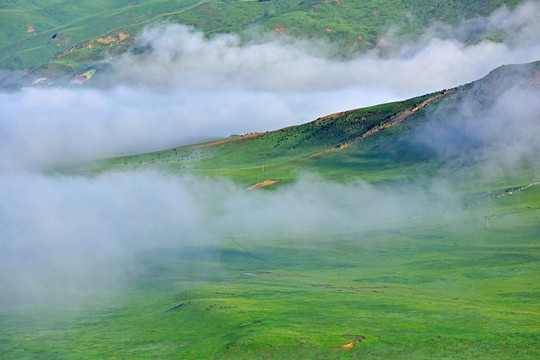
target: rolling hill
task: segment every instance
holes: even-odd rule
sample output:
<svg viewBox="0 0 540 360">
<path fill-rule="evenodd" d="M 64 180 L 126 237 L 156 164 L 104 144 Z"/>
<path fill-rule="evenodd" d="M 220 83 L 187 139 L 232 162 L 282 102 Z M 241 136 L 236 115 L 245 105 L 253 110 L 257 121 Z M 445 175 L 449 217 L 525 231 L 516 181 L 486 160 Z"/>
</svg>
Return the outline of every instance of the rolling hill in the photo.
<svg viewBox="0 0 540 360">
<path fill-rule="evenodd" d="M 405 39 L 417 36 L 435 21 L 455 24 L 461 20 L 488 15 L 504 4 L 514 8 L 523 0 L 495 1 L 457 1 L 451 2 L 436 0 L 417 2 L 379 0 L 367 2 L 310 0 L 304 1 L 273 0 L 264 2 L 236 0 L 232 1 L 208 0 L 158 1 L 154 0 L 138 1 L 123 0 L 90 2 L 50 0 L 46 1 L 8 1 L 0 4 L 0 68 L 13 70 L 36 69 L 55 74 L 64 74 L 101 60 L 104 52 L 115 54 L 125 51 L 133 44 L 133 40 L 145 25 L 158 22 L 177 22 L 195 27 L 206 34 L 229 32 L 240 33 L 249 38 L 254 33 L 267 31 L 307 38 L 323 38 L 342 45 L 343 56 L 352 52 L 376 49 L 386 51 L 386 42 L 382 37 L 392 28 L 395 34 Z M 484 38 L 505 39 L 505 34 L 478 29 L 467 41 L 478 41 Z"/>
<path fill-rule="evenodd" d="M 460 132 L 459 128 L 474 120 L 465 116 L 481 118 L 481 126 L 501 126 L 490 111 L 504 94 L 511 90 L 534 91 L 540 84 L 540 62 L 522 65 L 507 65 L 494 70 L 484 78 L 469 84 L 402 101 L 342 112 L 322 117 L 309 123 L 268 132 L 248 134 L 195 145 L 180 147 L 146 154 L 122 156 L 105 161 L 94 171 L 148 169 L 159 169 L 177 174 L 190 173 L 225 176 L 240 182 L 247 186 L 271 179 L 280 179 L 280 185 L 293 181 L 300 171 L 316 172 L 332 180 L 340 181 L 357 177 L 372 182 L 413 179 L 422 176 L 430 176 L 444 171 L 449 174 L 482 164 L 486 159 L 473 156 L 469 153 L 488 147 L 487 140 L 475 135 Z M 442 151 L 442 144 L 429 144 L 420 137 L 434 136 L 425 132 L 429 126 L 439 127 L 453 138 Z M 459 110 L 467 106 L 467 115 Z M 506 124 L 510 128 L 519 124 Z M 501 133 L 509 129 L 501 128 Z"/>
<path fill-rule="evenodd" d="M 7 358 L 166 358 L 265 359 L 431 358 L 538 359 L 538 337 L 540 180 L 538 156 L 538 99 L 540 62 L 500 67 L 476 82 L 403 101 L 328 115 L 306 124 L 264 133 L 256 133 L 146 154 L 121 156 L 39 177 L 30 183 L 18 176 L 28 200 L 6 215 L 24 213 L 25 227 L 14 230 L 49 240 L 48 246 L 24 254 L 40 283 L 27 285 L 31 275 L 21 278 L 23 296 L 7 293 L 0 314 L 0 356 Z M 48 195 L 56 182 L 61 189 L 46 202 L 46 220 L 28 229 L 26 218 L 33 213 L 32 198 Z M 69 264 L 83 263 L 82 275 Z M 70 203 L 66 214 L 57 210 Z M 56 253 L 63 261 L 48 260 Z"/>
<path fill-rule="evenodd" d="M 0 358 L 11 359 L 451 359 L 539 359 L 540 239 L 540 62 L 500 66 L 478 81 L 408 99 L 330 114 L 307 123 L 266 132 L 239 135 L 147 153 L 125 155 L 50 168 L 5 168 L 0 174 Z M 133 39 L 145 25 L 161 20 L 192 25 L 210 35 L 219 32 L 237 32 L 247 39 L 267 30 L 296 36 L 321 37 L 343 45 L 343 55 L 365 50 L 386 51 L 382 36 L 390 25 L 398 24 L 402 39 L 414 37 L 435 20 L 453 23 L 491 13 L 502 4 L 512 7 L 524 1 L 349 1 L 117 0 L 111 1 L 13 0 L 0 3 L 0 68 L 36 74 L 45 71 L 63 76 L 100 60 L 104 50 L 114 54 L 133 49 Z M 52 134 L 50 141 L 31 145 L 39 151 L 21 155 L 18 141 L 10 141 L 7 154 L 15 163 L 40 152 L 40 146 L 56 146 L 54 136 L 65 137 L 80 113 L 67 111 L 70 122 L 51 122 L 57 133 L 30 128 L 33 140 Z M 63 101 L 52 88 L 17 90 L 13 101 L 28 102 L 27 93 L 38 94 L 37 107 L 45 101 Z M 65 95 L 100 107 L 98 92 L 82 90 Z M 506 35 L 479 30 L 463 41 L 475 42 L 485 38 L 503 39 Z M 55 153 L 54 164 L 63 164 L 77 145 L 77 141 Z M 39 108 L 38 120 L 49 127 L 50 110 Z M 8 139 L 22 127 L 7 128 L 0 140 Z M 8 122 L 26 124 L 21 116 L 10 115 Z M 105 120 L 94 139 L 110 130 Z M 146 136 L 153 136 L 151 127 L 142 128 Z M 91 146 L 104 145 L 100 136 Z"/>
</svg>

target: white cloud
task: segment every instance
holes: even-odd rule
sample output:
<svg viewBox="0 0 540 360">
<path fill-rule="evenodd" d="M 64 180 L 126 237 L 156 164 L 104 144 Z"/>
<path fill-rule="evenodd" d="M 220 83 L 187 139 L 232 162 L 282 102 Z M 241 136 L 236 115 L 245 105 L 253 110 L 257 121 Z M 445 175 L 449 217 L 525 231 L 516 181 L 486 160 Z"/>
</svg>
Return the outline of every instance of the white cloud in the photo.
<svg viewBox="0 0 540 360">
<path fill-rule="evenodd" d="M 60 158 L 77 159 L 127 152 L 141 152 L 179 145 L 205 138 L 273 129 L 306 122 L 334 112 L 402 99 L 458 85 L 478 79 L 499 65 L 532 61 L 540 58 L 539 24 L 536 20 L 540 15 L 540 4 L 531 2 L 512 10 L 502 9 L 488 18 L 469 21 L 456 28 L 440 25 L 433 26 L 418 43 L 395 46 L 394 57 L 382 58 L 373 53 L 346 60 L 333 60 L 325 54 L 332 53 L 332 45 L 321 42 L 275 36 L 243 43 L 237 35 L 216 35 L 208 39 L 198 32 L 184 26 L 164 24 L 146 29 L 138 39 L 138 45 L 152 50 L 142 55 L 127 54 L 114 61 L 110 75 L 109 88 L 80 88 L 27 89 L 13 93 L 0 93 L 0 99 L 3 109 L 0 123 L 1 149 L 0 166 L 4 168 L 33 167 L 42 163 L 49 165 Z M 483 42 L 465 44 L 466 34 L 479 27 L 486 31 L 501 30 L 512 32 L 506 43 Z"/>
<path fill-rule="evenodd" d="M 333 52 L 332 45 L 319 41 L 270 36 L 244 44 L 237 35 L 216 35 L 207 39 L 200 33 L 184 26 L 164 24 L 146 29 L 138 39 L 139 46 L 153 49 L 142 55 L 127 54 L 113 61 L 111 73 L 98 74 L 81 88 L 32 88 L 10 93 L 0 92 L 2 111 L 0 121 L 0 169 L 33 168 L 50 165 L 61 159 L 72 160 L 162 149 L 208 138 L 275 129 L 307 122 L 330 113 L 392 101 L 396 101 L 476 80 L 501 64 L 526 62 L 540 58 L 540 39 L 537 35 L 540 7 L 539 3 L 528 3 L 512 11 L 503 9 L 486 19 L 477 19 L 474 24 L 488 30 L 494 28 L 513 31 L 507 42 L 497 43 L 486 41 L 470 44 L 462 42 L 473 27 L 468 22 L 458 28 L 436 25 L 418 42 L 394 47 L 394 57 L 384 58 L 372 53 L 345 60 L 334 60 L 326 54 Z M 110 84 L 104 88 L 90 87 L 93 81 L 97 82 L 101 81 Z"/>
<path fill-rule="evenodd" d="M 540 4 L 530 2 L 512 11 L 502 7 L 490 17 L 470 20 L 455 28 L 441 24 L 435 24 L 419 39 L 412 43 L 400 44 L 399 40 L 390 38 L 393 56 L 380 58 L 376 53 L 364 54 L 352 59 L 336 60 L 327 55 L 337 53 L 337 49 L 321 40 L 309 40 L 275 36 L 243 43 L 237 35 L 215 35 L 207 39 L 197 31 L 181 25 L 163 24 L 148 28 L 138 38 L 138 47 L 150 49 L 142 55 L 126 54 L 114 67 L 115 79 L 171 89 L 185 88 L 215 90 L 243 89 L 252 91 L 293 92 L 311 93 L 315 90 L 329 91 L 352 88 L 379 88 L 396 91 L 398 95 L 406 97 L 455 86 L 478 79 L 494 68 L 503 64 L 528 62 L 540 59 L 540 41 L 537 36 L 540 26 L 536 20 L 540 14 Z M 484 33 L 507 32 L 511 35 L 502 44 L 489 41 L 468 42 L 478 30 Z"/>
</svg>

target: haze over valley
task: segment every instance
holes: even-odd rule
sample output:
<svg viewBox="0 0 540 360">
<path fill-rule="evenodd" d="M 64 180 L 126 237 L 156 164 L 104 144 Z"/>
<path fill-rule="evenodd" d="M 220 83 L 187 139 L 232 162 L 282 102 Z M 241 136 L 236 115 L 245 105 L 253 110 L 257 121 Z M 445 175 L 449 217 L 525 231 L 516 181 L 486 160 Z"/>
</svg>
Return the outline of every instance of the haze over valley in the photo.
<svg viewBox="0 0 540 360">
<path fill-rule="evenodd" d="M 469 358 L 535 358 L 538 354 L 538 271 L 540 223 L 540 29 L 540 1 L 524 1 L 451 23 L 434 20 L 418 34 L 405 38 L 399 24 L 390 24 L 372 49 L 343 54 L 343 43 L 328 38 L 271 31 L 254 25 L 241 32 L 209 32 L 173 21 L 150 22 L 132 35 L 132 43 L 125 52 L 103 52 L 91 62 L 80 64 L 76 74 L 95 68 L 95 74 L 82 84 L 72 84 L 72 73 L 47 72 L 42 64 L 26 71 L 5 67 L 0 73 L 0 291 L 0 358 L 95 358 L 385 358 Z"/>
</svg>

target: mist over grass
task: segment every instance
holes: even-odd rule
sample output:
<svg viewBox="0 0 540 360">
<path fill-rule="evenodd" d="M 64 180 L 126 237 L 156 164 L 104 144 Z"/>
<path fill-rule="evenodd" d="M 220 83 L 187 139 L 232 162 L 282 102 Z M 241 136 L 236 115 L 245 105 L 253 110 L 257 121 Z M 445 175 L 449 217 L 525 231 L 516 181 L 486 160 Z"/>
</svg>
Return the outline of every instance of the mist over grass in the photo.
<svg viewBox="0 0 540 360">
<path fill-rule="evenodd" d="M 134 276 L 145 269 L 136 255 L 152 249 L 207 249 L 217 245 L 225 235 L 327 230 L 348 228 L 358 232 L 390 222 L 404 222 L 431 216 L 455 216 L 463 201 L 440 179 L 395 188 L 373 186 L 360 181 L 347 184 L 328 183 L 314 175 L 302 175 L 299 181 L 271 192 L 247 192 L 229 180 L 177 177 L 156 173 L 107 174 L 94 178 L 45 175 L 43 171 L 60 164 L 127 152 L 142 152 L 180 145 L 200 139 L 267 130 L 307 122 L 329 113 L 402 99 L 476 80 L 501 64 L 525 62 L 540 59 L 540 41 L 538 34 L 539 3 L 529 3 L 513 11 L 503 10 L 477 24 L 515 30 L 507 41 L 463 43 L 463 32 L 472 27 L 472 22 L 441 34 L 437 27 L 417 44 L 392 45 L 392 51 L 383 55 L 373 53 L 346 60 L 333 60 L 331 45 L 312 40 L 271 37 L 244 43 L 235 35 L 219 35 L 206 39 L 195 30 L 178 25 L 164 24 L 149 28 L 139 37 L 137 46 L 149 50 L 139 55 L 128 54 L 113 61 L 112 72 L 97 76 L 81 87 L 29 88 L 14 92 L 0 92 L 0 240 L 0 285 L 2 302 L 22 298 L 52 299 L 110 289 L 129 283 Z M 468 102 L 440 125 L 430 124 L 424 129 L 423 144 L 442 154 L 464 144 L 509 164 L 538 155 L 538 94 L 515 91 L 501 95 L 490 113 L 478 118 Z M 94 79 L 101 86 L 91 87 Z M 434 114 L 435 121 L 444 114 Z"/>
<path fill-rule="evenodd" d="M 25 296 L 35 296 L 41 299 L 61 299 L 69 295 L 76 296 L 97 290 L 109 289 L 132 277 L 138 270 L 134 261 L 137 251 L 165 246 L 172 243 L 186 245 L 193 241 L 200 243 L 204 237 L 204 227 L 197 221 L 202 221 L 187 182 L 179 182 L 171 178 L 139 174 L 111 175 L 103 178 L 55 177 L 32 174 L 9 174 L 0 176 L 2 198 L 1 213 L 1 278 L 2 298 Z"/>
<path fill-rule="evenodd" d="M 540 29 L 535 19 L 540 15 L 539 3 L 527 3 L 514 10 L 503 8 L 488 18 L 479 18 L 466 21 L 457 27 L 436 23 L 421 37 L 406 42 L 394 36 L 395 29 L 382 36 L 381 44 L 371 52 L 346 59 L 337 59 L 338 45 L 315 39 L 302 39 L 272 34 L 245 42 L 238 35 L 220 34 L 207 38 L 195 29 L 175 24 L 159 24 L 145 29 L 136 40 L 136 48 L 143 49 L 142 54 L 126 53 L 114 66 L 113 81 L 144 84 L 149 87 L 161 89 L 173 89 L 184 86 L 194 89 L 270 91 L 277 93 L 327 91 L 350 89 L 362 95 L 372 89 L 382 89 L 402 98 L 406 98 L 443 88 L 453 87 L 481 78 L 494 68 L 504 64 L 530 62 L 540 58 L 539 41 L 536 35 Z M 488 39 L 498 36 L 497 42 Z"/>
<path fill-rule="evenodd" d="M 111 174 L 94 178 L 13 174 L 0 176 L 0 195 L 3 199 L 0 209 L 0 286 L 2 303 L 18 299 L 37 299 L 41 302 L 88 298 L 93 294 L 128 286 L 148 270 L 139 259 L 154 251 L 172 251 L 188 259 L 191 253 L 204 253 L 207 259 L 217 259 L 216 250 L 225 239 L 276 234 L 280 236 L 297 232 L 307 233 L 319 231 L 366 231 L 386 224 L 404 223 L 431 216 L 448 216 L 448 208 L 455 212 L 459 207 L 458 200 L 439 183 L 423 188 L 377 188 L 362 181 L 346 184 L 331 183 L 312 175 L 303 175 L 302 179 L 275 192 L 247 192 L 228 180 L 196 178 L 187 176 L 177 177 L 155 173 L 138 172 L 126 174 Z M 206 275 L 210 270 L 200 269 Z"/>
<path fill-rule="evenodd" d="M 500 94 L 492 94 L 487 109 L 485 104 L 479 104 L 477 100 L 468 95 L 452 108 L 441 105 L 432 116 L 438 121 L 432 121 L 420 127 L 414 137 L 414 142 L 419 146 L 425 146 L 436 153 L 440 157 L 448 159 L 460 158 L 470 164 L 482 163 L 486 172 L 486 176 L 516 170 L 525 165 L 539 164 L 540 146 L 538 139 L 540 132 L 540 105 L 537 100 L 540 96 L 540 89 L 526 89 L 512 88 Z"/>
<path fill-rule="evenodd" d="M 530 62 L 540 58 L 539 24 L 540 6 L 537 2 L 530 2 L 511 10 L 503 8 L 489 17 L 469 20 L 454 28 L 437 23 L 421 39 L 403 44 L 394 38 L 391 30 L 385 37 L 388 44 L 376 51 L 348 59 L 337 59 L 337 46 L 312 39 L 299 39 L 273 34 L 255 38 L 246 42 L 236 35 L 215 35 L 207 38 L 192 28 L 174 24 L 160 24 L 149 27 L 138 36 L 135 47 L 142 50 L 111 59 L 109 71 L 101 70 L 83 86 L 77 87 L 55 84 L 48 88 L 27 88 L 14 92 L 0 92 L 2 111 L 0 119 L 0 167 L 4 169 L 37 169 L 54 165 L 59 161 L 75 161 L 125 153 L 146 152 L 228 135 L 272 130 L 309 121 L 331 113 L 403 99 L 463 84 L 481 78 L 494 68 L 503 64 Z M 478 34 L 505 35 L 502 42 L 475 39 Z"/>
</svg>

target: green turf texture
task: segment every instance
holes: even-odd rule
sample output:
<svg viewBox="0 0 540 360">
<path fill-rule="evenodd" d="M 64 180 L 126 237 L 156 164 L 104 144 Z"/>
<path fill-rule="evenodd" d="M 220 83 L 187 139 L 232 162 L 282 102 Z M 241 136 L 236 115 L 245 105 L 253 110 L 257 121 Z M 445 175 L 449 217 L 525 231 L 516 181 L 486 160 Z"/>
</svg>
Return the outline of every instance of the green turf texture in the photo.
<svg viewBox="0 0 540 360">
<path fill-rule="evenodd" d="M 276 0 L 262 2 L 233 0 L 147 0 L 133 1 L 129 0 L 97 1 L 68 0 L 28 1 L 3 1 L 0 5 L 0 68 L 17 70 L 34 69 L 69 73 L 101 59 L 105 50 L 113 53 L 125 51 L 133 44 L 133 38 L 148 24 L 162 22 L 173 22 L 192 26 L 208 34 L 232 32 L 249 36 L 253 32 L 269 31 L 275 33 L 276 29 L 292 36 L 326 39 L 340 46 L 343 55 L 376 48 L 381 35 L 385 35 L 390 28 L 396 29 L 395 34 L 405 41 L 413 39 L 424 31 L 434 20 L 454 24 L 464 19 L 488 15 L 503 5 L 513 8 L 524 0 L 468 1 L 450 1 L 432 0 L 419 2 L 382 0 L 362 1 L 333 1 L 311 0 L 302 1 Z M 108 44 L 95 44 L 89 49 L 88 42 L 103 37 L 112 36 L 117 38 L 120 31 L 130 32 L 130 38 Z M 504 40 L 505 34 L 493 34 L 481 33 L 466 41 L 478 41 L 484 38 Z"/>
<path fill-rule="evenodd" d="M 409 220 L 360 231 L 328 230 L 228 238 L 212 249 L 159 249 L 152 253 L 138 254 L 155 267 L 135 282 L 133 286 L 70 311 L 69 307 L 38 312 L 39 304 L 20 303 L 17 307 L 0 310 L 0 357 L 8 359 L 144 359 L 157 358 L 276 359 L 403 358 L 493 359 L 510 358 L 533 359 L 538 357 L 539 316 L 538 241 L 540 234 L 540 185 L 513 194 L 500 197 L 464 213 L 421 220 Z M 351 349 L 338 348 L 355 340 L 344 335 L 361 335 L 366 338 Z M 210 261 L 198 255 L 210 251 L 220 260 Z M 494 211 L 498 216 L 486 223 L 486 216 L 492 217 Z"/>
</svg>

